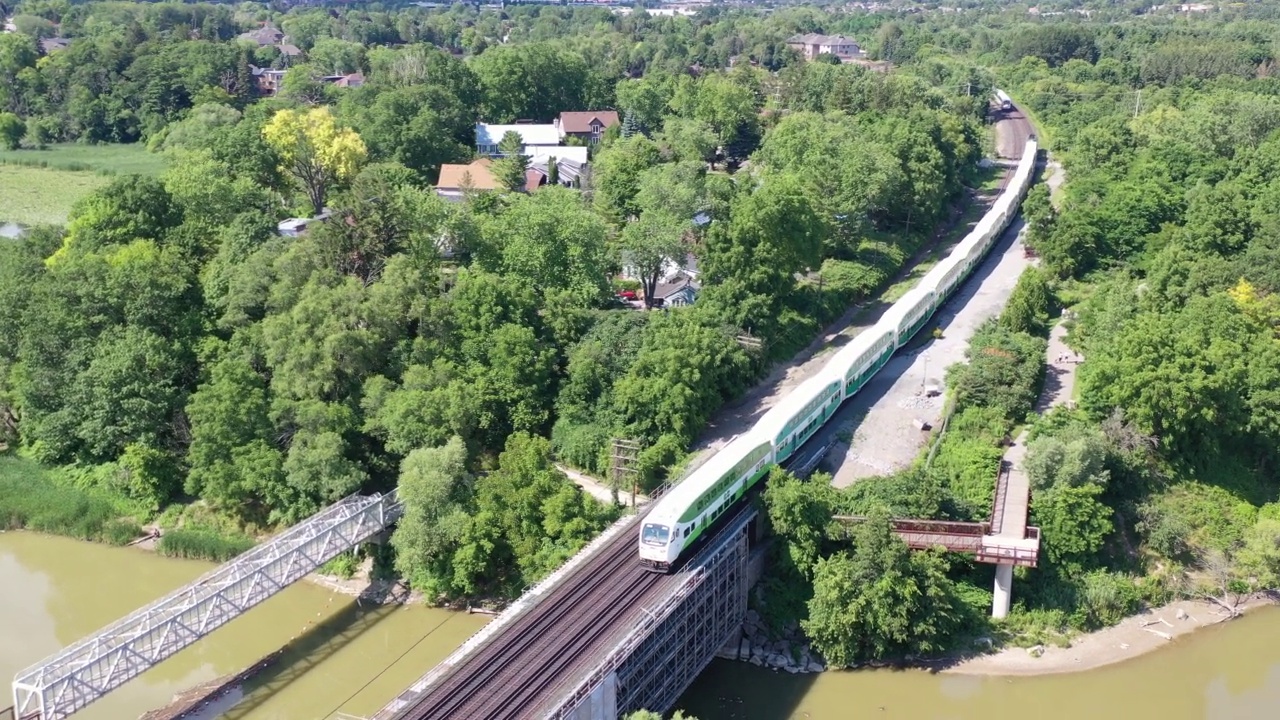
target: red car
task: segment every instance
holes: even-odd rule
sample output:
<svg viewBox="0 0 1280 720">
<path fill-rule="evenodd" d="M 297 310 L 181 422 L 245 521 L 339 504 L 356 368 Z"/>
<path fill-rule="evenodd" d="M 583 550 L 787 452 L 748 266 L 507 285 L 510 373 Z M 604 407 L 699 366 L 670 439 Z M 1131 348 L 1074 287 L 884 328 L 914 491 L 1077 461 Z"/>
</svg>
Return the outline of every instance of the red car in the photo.
<svg viewBox="0 0 1280 720">
<path fill-rule="evenodd" d="M 622 298 L 629 301 L 633 301 L 637 299 L 637 295 L 635 291 L 631 290 L 622 290 L 617 293 L 618 297 Z"/>
</svg>

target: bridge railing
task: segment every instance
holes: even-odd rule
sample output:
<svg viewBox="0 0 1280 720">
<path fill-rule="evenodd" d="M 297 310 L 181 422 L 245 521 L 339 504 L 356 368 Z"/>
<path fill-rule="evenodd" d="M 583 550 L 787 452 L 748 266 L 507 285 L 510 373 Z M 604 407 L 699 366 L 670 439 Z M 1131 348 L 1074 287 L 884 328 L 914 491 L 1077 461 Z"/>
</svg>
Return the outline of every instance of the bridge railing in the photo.
<svg viewBox="0 0 1280 720">
<path fill-rule="evenodd" d="M 21 718 L 38 717 L 42 720 L 61 720 L 91 703 L 313 571 L 336 556 L 370 539 L 400 517 L 402 509 L 393 492 L 386 495 L 350 496 L 210 572 L 190 584 L 142 608 L 19 673 L 13 683 L 15 714 Z"/>
</svg>

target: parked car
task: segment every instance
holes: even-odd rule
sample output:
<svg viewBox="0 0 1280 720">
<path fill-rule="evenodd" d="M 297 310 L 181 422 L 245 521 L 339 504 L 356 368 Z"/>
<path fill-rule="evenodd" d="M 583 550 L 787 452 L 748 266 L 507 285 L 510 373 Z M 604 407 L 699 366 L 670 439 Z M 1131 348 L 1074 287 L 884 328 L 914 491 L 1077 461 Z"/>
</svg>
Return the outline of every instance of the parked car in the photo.
<svg viewBox="0 0 1280 720">
<path fill-rule="evenodd" d="M 618 297 L 622 298 L 629 301 L 635 301 L 637 298 L 637 293 L 632 290 L 622 290 L 617 293 Z"/>
</svg>

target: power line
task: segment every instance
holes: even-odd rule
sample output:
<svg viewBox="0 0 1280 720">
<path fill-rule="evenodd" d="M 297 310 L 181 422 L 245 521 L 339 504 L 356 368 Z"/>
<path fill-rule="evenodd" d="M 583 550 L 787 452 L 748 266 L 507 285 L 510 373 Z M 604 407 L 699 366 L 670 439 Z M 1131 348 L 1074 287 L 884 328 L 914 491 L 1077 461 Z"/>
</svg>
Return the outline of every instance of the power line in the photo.
<svg viewBox="0 0 1280 720">
<path fill-rule="evenodd" d="M 330 717 L 337 713 L 340 708 L 366 689 L 417 647 L 422 642 L 429 637 L 451 618 L 447 616 L 433 627 L 416 642 L 402 653 L 394 660 L 348 697 L 342 701 L 323 717 Z"/>
</svg>

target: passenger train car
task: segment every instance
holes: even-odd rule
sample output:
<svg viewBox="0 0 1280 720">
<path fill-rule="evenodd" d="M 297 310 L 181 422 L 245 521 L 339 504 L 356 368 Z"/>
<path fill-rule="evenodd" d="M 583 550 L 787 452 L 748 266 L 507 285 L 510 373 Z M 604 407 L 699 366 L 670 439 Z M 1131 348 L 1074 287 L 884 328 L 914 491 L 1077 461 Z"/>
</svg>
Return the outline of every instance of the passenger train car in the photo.
<svg viewBox="0 0 1280 720">
<path fill-rule="evenodd" d="M 888 361 L 895 351 L 910 341 L 973 271 L 1015 216 L 1033 177 L 1038 145 L 1034 134 L 1028 141 L 1012 179 L 994 205 L 948 257 L 929 271 L 918 285 L 896 302 L 873 327 L 866 329 L 832 356 L 823 368 L 785 396 L 748 431 L 739 436 L 656 501 L 640 526 L 639 547 L 640 562 L 648 569 L 665 572 L 726 512 L 765 476 L 772 466 L 786 462 L 835 412 L 841 404 L 859 391 Z"/>
</svg>

